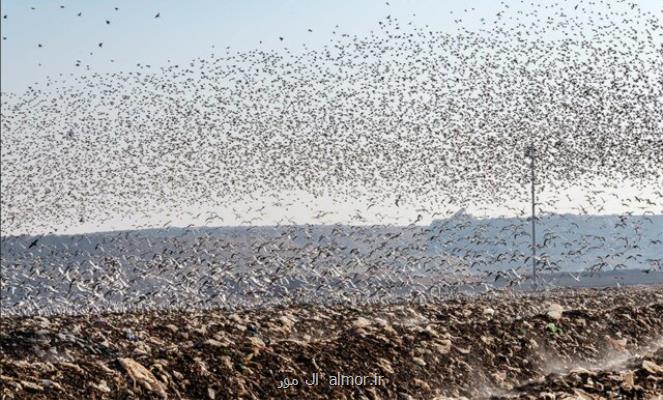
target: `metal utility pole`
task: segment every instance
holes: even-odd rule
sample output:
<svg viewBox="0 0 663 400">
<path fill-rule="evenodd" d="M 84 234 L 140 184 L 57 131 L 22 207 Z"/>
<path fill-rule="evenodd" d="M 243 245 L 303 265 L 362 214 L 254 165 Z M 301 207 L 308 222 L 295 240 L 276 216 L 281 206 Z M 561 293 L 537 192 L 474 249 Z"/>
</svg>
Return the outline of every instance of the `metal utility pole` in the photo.
<svg viewBox="0 0 663 400">
<path fill-rule="evenodd" d="M 535 148 L 533 145 L 529 145 L 526 151 L 526 156 L 530 158 L 531 178 L 531 206 L 532 210 L 531 219 L 532 252 L 532 269 L 534 284 L 536 286 L 537 279 L 536 262 L 536 219 L 535 208 L 536 204 L 535 189 Z"/>
</svg>

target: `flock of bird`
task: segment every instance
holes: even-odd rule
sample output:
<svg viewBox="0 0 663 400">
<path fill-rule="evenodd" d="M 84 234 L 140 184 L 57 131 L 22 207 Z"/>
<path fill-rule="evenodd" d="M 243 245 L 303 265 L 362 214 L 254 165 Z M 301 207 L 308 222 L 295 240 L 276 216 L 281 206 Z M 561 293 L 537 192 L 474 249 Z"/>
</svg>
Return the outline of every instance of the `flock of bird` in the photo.
<svg viewBox="0 0 663 400">
<path fill-rule="evenodd" d="M 528 202 L 531 178 L 528 148 L 533 145 L 537 189 L 554 195 L 538 199 L 539 225 L 536 266 L 548 271 L 587 269 L 591 271 L 639 267 L 647 271 L 661 271 L 663 249 L 663 16 L 625 2 L 572 0 L 513 6 L 503 2 L 493 20 L 481 19 L 480 30 L 468 30 L 460 19 L 455 33 L 441 32 L 388 16 L 366 37 L 334 33 L 331 44 L 320 48 L 235 51 L 160 68 L 139 64 L 134 71 L 79 76 L 69 80 L 52 78 L 21 93 L 2 93 L 2 223 L 2 277 L 3 311 L 12 313 L 157 307 L 241 307 L 287 302 L 385 301 L 406 297 L 428 299 L 473 285 L 493 290 L 499 282 L 510 288 L 527 281 L 532 252 L 527 211 L 513 205 Z M 287 219 L 269 226 L 256 227 L 271 208 L 285 208 L 295 213 L 308 207 L 302 194 L 353 205 L 353 224 L 331 224 L 327 210 L 313 211 L 313 223 L 299 224 Z M 160 230 L 135 231 L 67 236 L 52 235 L 80 225 L 157 215 L 166 220 L 204 221 L 181 229 L 159 222 Z M 445 210 L 476 204 L 514 207 L 514 218 L 482 220 L 456 215 L 422 227 Z M 587 191 L 578 218 L 555 214 L 556 196 L 575 186 Z M 386 210 L 416 208 L 416 218 L 407 226 L 389 225 Z M 239 203 L 263 203 L 238 218 L 244 227 L 220 227 Z M 614 201 L 632 211 L 592 225 L 594 215 Z M 603 190 L 589 191 L 597 181 L 607 182 Z M 636 193 L 622 190 L 625 182 L 640 190 Z"/>
<path fill-rule="evenodd" d="M 393 301 L 404 298 L 428 301 L 459 293 L 532 288 L 529 225 L 519 218 L 482 220 L 463 213 L 457 213 L 428 226 L 412 225 L 405 227 L 390 225 L 353 226 L 345 225 L 283 225 L 277 226 L 178 228 L 36 237 L 19 236 L 3 239 L 3 307 L 8 313 L 121 311 L 129 308 L 186 308 L 267 306 L 295 302 L 335 303 L 340 301 L 356 303 Z M 553 278 L 546 284 L 572 284 L 600 272 L 640 268 L 636 275 L 653 274 L 663 279 L 661 248 L 663 244 L 663 216 L 588 216 L 550 215 L 541 219 L 537 261 L 538 270 Z M 628 282 L 603 280 L 611 285 Z"/>
</svg>

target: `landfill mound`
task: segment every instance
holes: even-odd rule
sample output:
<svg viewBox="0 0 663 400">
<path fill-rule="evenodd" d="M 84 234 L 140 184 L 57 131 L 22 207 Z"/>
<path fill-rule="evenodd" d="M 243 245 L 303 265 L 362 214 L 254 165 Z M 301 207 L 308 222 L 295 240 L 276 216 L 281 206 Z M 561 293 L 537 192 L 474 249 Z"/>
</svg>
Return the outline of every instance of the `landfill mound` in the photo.
<svg viewBox="0 0 663 400">
<path fill-rule="evenodd" d="M 248 310 L 148 311 L 141 313 L 66 316 L 11 317 L 2 319 L 0 374 L 4 399 L 130 399 L 264 399 L 273 398 L 322 399 L 422 399 L 471 398 L 518 399 L 541 398 L 655 398 L 662 392 L 663 366 L 661 339 L 663 328 L 663 286 L 605 289 L 564 289 L 526 295 L 504 292 L 478 296 L 461 296 L 434 304 L 411 301 L 387 305 L 341 305 L 330 307 L 311 305 Z"/>
<path fill-rule="evenodd" d="M 589 369 L 578 367 L 565 374 L 552 374 L 546 377 L 524 385 L 517 390 L 518 393 L 505 396 L 493 396 L 493 400 L 520 399 L 564 399 L 595 400 L 609 398 L 632 399 L 663 399 L 663 348 L 659 347 L 654 353 L 643 357 L 635 357 L 623 365 L 607 369 Z"/>
</svg>

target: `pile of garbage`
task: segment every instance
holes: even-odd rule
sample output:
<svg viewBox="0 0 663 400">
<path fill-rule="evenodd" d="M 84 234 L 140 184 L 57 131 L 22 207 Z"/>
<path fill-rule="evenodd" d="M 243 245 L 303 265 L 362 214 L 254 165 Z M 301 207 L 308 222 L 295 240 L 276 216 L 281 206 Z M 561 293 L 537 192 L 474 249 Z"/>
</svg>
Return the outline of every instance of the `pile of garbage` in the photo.
<svg viewBox="0 0 663 400">
<path fill-rule="evenodd" d="M 634 399 L 657 398 L 663 398 L 663 348 L 659 347 L 653 354 L 643 357 L 636 357 L 621 365 L 617 365 L 607 369 L 597 369 L 575 368 L 566 374 L 552 374 L 546 377 L 524 385 L 518 389 L 518 393 L 504 396 L 494 396 L 493 399 L 565 399 L 598 400 L 608 398 Z"/>
<path fill-rule="evenodd" d="M 68 316 L 3 317 L 0 333 L 0 395 L 4 399 L 129 399 L 264 399 L 271 398 L 328 399 L 413 399 L 490 398 L 496 399 L 565 398 L 646 398 L 663 392 L 663 354 L 661 336 L 663 329 L 663 287 L 633 287 L 616 289 L 558 290 L 527 295 L 506 292 L 475 296 L 462 296 L 434 304 L 412 301 L 386 305 L 305 305 L 234 312 L 221 310 L 177 311 L 152 311 L 141 313 Z"/>
</svg>

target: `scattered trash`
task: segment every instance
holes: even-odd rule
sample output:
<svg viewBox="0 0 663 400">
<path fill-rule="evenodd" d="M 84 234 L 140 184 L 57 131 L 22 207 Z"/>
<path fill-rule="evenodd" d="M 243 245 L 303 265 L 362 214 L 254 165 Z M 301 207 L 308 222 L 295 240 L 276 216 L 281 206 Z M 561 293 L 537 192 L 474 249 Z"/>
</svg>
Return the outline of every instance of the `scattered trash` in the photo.
<svg viewBox="0 0 663 400">
<path fill-rule="evenodd" d="M 195 311 L 160 311 L 92 316 L 6 317 L 0 334 L 0 395 L 7 399 L 154 398 L 224 399 L 229 398 L 355 398 L 516 399 L 564 399 L 643 398 L 663 391 L 663 351 L 658 337 L 663 329 L 663 287 L 644 288 L 557 290 L 549 293 L 460 297 L 437 304 L 406 302 L 389 305 L 311 305 L 246 310 L 232 313 L 219 310 Z M 379 385 L 329 385 L 330 377 L 351 376 L 380 376 Z M 550 299 L 564 306 L 541 307 Z"/>
</svg>

